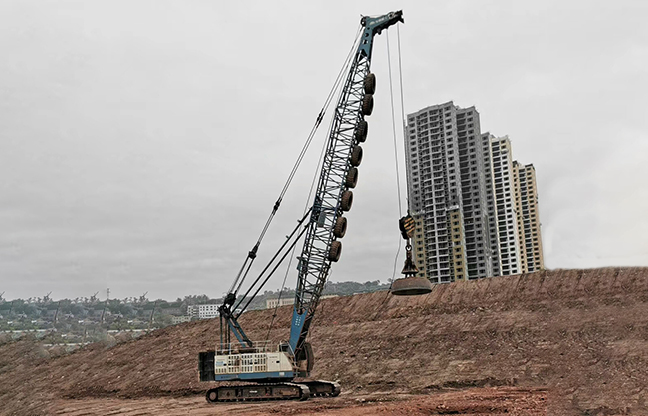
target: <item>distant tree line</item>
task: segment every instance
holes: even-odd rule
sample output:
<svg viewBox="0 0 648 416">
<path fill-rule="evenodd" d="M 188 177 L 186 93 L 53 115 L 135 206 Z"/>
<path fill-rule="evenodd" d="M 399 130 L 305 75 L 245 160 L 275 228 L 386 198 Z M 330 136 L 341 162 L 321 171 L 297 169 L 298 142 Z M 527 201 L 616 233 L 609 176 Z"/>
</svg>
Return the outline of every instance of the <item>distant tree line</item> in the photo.
<svg viewBox="0 0 648 416">
<path fill-rule="evenodd" d="M 161 299 L 149 300 L 145 295 L 120 299 L 101 300 L 95 295 L 88 297 L 79 297 L 72 299 L 63 299 L 56 301 L 49 297 L 7 300 L 0 296 L 0 320 L 50 318 L 46 320 L 72 318 L 77 319 L 96 318 L 111 316 L 112 320 L 119 319 L 141 319 L 145 320 L 162 315 L 179 315 L 190 314 L 191 306 L 205 304 L 218 304 L 222 303 L 222 297 L 212 298 L 202 293 L 201 295 L 191 295 L 171 301 Z M 322 295 L 331 295 L 346 296 L 361 293 L 366 293 L 390 289 L 388 284 L 377 281 L 355 282 L 327 282 Z M 267 290 L 259 294 L 249 303 L 248 310 L 265 309 L 267 300 L 279 298 L 287 299 L 295 297 L 295 290 L 291 288 L 273 290 Z M 248 300 L 241 302 L 241 306 L 247 304 Z M 237 300 L 241 301 L 242 297 Z"/>
</svg>

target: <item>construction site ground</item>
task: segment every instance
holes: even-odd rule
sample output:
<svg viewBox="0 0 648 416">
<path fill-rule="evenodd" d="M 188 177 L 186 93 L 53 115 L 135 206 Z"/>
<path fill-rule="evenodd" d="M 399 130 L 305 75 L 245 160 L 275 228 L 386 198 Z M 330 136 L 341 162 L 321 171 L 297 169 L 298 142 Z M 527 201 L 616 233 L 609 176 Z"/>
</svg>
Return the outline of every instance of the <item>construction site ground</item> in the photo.
<svg viewBox="0 0 648 416">
<path fill-rule="evenodd" d="M 274 414 L 361 415 L 385 414 L 406 415 L 456 414 L 461 415 L 603 415 L 648 414 L 646 387 L 648 383 L 648 268 L 610 268 L 585 270 L 560 270 L 437 285 L 428 296 L 397 297 L 381 292 L 322 300 L 310 334 L 316 357 L 314 378 L 338 380 L 344 391 L 338 398 L 313 398 L 304 402 L 293 401 L 208 405 L 203 392 L 218 384 L 198 382 L 197 352 L 213 349 L 218 338 L 218 320 L 206 320 L 167 327 L 134 340 L 111 344 L 92 344 L 67 355 L 60 349 L 45 349 L 40 341 L 25 338 L 0 344 L 0 415 L 208 415 L 221 414 L 270 415 Z M 247 312 L 240 319 L 252 339 L 266 339 L 273 310 Z M 281 307 L 269 338 L 277 341 L 287 338 L 292 307 Z"/>
</svg>

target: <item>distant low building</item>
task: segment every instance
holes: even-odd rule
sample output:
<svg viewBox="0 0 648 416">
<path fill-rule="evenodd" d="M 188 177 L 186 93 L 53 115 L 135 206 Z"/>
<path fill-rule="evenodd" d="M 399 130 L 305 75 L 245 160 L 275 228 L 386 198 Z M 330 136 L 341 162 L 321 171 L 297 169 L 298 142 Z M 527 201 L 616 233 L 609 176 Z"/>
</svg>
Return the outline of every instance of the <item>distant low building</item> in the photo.
<svg viewBox="0 0 648 416">
<path fill-rule="evenodd" d="M 201 305 L 193 305 L 191 309 L 191 315 L 196 316 L 200 319 L 209 319 L 214 318 L 219 316 L 218 308 L 222 305 L 219 304 L 205 304 Z"/>
<path fill-rule="evenodd" d="M 279 299 L 277 298 L 271 298 L 266 300 L 266 309 L 270 309 L 275 308 L 278 306 L 293 305 L 294 303 L 294 296 Z M 337 297 L 340 295 L 325 295 L 318 298 L 321 300 L 329 298 Z"/>
<path fill-rule="evenodd" d="M 276 308 L 278 306 L 293 305 L 294 303 L 294 297 L 291 297 L 287 298 L 283 298 L 279 299 L 277 298 L 267 299 L 266 302 L 266 309 Z"/>
<path fill-rule="evenodd" d="M 166 308 L 162 308 L 161 310 L 163 314 L 169 315 L 173 315 L 178 316 L 182 314 L 182 309 L 179 307 L 170 307 Z"/>
<path fill-rule="evenodd" d="M 189 315 L 184 315 L 182 316 L 171 316 L 172 324 L 177 324 L 191 321 L 192 317 Z"/>
</svg>

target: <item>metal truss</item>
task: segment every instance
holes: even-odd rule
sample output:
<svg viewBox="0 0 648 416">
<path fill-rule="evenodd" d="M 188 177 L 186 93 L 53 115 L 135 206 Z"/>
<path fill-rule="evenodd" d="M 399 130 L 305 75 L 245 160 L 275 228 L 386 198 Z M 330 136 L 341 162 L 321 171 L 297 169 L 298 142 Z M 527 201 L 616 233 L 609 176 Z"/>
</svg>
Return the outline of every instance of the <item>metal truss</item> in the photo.
<svg viewBox="0 0 648 416">
<path fill-rule="evenodd" d="M 365 96 L 364 81 L 370 70 L 370 60 L 362 53 L 358 52 L 352 64 L 335 112 L 316 193 L 315 202 L 298 267 L 299 271 L 295 303 L 295 309 L 299 315 L 306 312 L 295 350 L 299 349 L 305 340 L 311 322 L 330 269 L 331 261 L 328 257 L 332 242 L 336 240 L 333 230 L 337 220 L 342 214 L 341 202 L 343 193 L 348 190 L 345 184 L 347 175 L 351 167 L 350 160 L 351 152 L 355 144 L 355 133 L 359 123 L 363 120 L 362 103 Z"/>
</svg>

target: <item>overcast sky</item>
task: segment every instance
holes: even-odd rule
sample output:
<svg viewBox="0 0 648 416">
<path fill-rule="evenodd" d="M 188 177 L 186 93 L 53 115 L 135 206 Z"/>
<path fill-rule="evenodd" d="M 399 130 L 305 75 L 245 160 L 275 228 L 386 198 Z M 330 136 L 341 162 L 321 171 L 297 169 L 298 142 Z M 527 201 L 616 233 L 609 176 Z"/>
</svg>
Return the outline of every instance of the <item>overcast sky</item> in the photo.
<svg viewBox="0 0 648 416">
<path fill-rule="evenodd" d="M 89 296 L 110 286 L 112 297 L 138 296 L 148 290 L 148 298 L 174 299 L 189 294 L 223 295 L 254 243 L 353 42 L 361 15 L 377 15 L 402 8 L 406 23 L 400 26 L 405 113 L 452 100 L 460 107 L 475 106 L 480 113 L 482 131 L 511 137 L 514 159 L 536 166 L 546 267 L 551 268 L 585 268 L 607 266 L 648 266 L 648 104 L 648 25 L 648 4 L 644 1 L 324 1 L 320 2 L 98 1 L 0 0 L 0 292 L 7 298 L 42 296 L 51 291 L 54 298 Z M 394 88 L 398 88 L 397 33 L 394 27 L 376 38 L 372 68 L 379 79 L 368 139 L 341 259 L 333 268 L 332 281 L 390 279 L 399 242 L 398 211 L 387 59 L 387 36 L 390 40 Z M 262 247 L 259 265 L 286 235 L 301 215 L 328 124 L 324 124 Z M 395 94 L 401 179 L 405 193 L 399 90 Z M 287 285 L 294 286 L 297 273 L 292 265 Z M 270 290 L 280 286 L 283 273 L 269 284 Z"/>
</svg>

